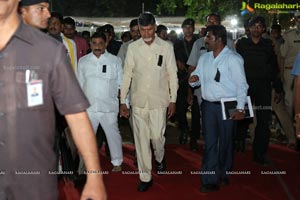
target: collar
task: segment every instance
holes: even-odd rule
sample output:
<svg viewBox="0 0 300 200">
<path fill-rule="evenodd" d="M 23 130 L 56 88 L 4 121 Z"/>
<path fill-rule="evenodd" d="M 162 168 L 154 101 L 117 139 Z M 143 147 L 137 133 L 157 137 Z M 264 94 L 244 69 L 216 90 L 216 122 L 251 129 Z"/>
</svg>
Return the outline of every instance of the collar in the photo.
<svg viewBox="0 0 300 200">
<path fill-rule="evenodd" d="M 32 29 L 34 29 L 34 28 L 27 25 L 23 23 L 23 22 L 19 16 L 19 25 L 16 31 L 13 36 L 14 37 L 27 43 L 31 45 L 34 45 L 33 41 L 34 37 L 33 35 L 32 37 Z"/>
<path fill-rule="evenodd" d="M 90 53 L 90 57 L 92 60 L 97 61 L 104 59 L 107 57 L 108 57 L 109 54 L 106 49 L 105 50 L 104 54 L 103 54 L 98 58 L 95 56 L 93 52 Z"/>
<path fill-rule="evenodd" d="M 226 45 L 222 50 L 217 56 L 217 57 L 214 58 L 214 60 L 217 60 L 223 57 L 223 56 L 227 56 L 226 55 L 229 51 L 229 49 Z M 215 57 L 213 55 L 213 51 L 210 51 L 212 57 Z"/>
<path fill-rule="evenodd" d="M 139 46 L 160 46 L 161 44 L 162 39 L 161 39 L 155 35 L 155 37 L 152 43 L 149 45 L 144 42 L 143 38 L 138 39 L 136 42 L 138 42 Z"/>
</svg>

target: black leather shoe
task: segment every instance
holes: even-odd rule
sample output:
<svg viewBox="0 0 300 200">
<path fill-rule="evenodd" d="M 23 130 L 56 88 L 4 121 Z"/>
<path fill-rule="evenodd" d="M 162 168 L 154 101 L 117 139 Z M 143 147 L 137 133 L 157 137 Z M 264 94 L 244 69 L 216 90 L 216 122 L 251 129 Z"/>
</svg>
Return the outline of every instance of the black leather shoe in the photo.
<svg viewBox="0 0 300 200">
<path fill-rule="evenodd" d="M 156 161 L 155 160 L 156 168 L 156 174 L 159 175 L 163 175 L 163 173 L 166 169 L 166 164 L 164 158 L 160 163 Z"/>
<path fill-rule="evenodd" d="M 214 184 L 205 184 L 207 185 L 202 185 L 200 189 L 200 192 L 203 193 L 207 193 L 217 191 L 219 190 L 219 186 Z"/>
<path fill-rule="evenodd" d="M 144 192 L 148 190 L 152 185 L 153 184 L 153 180 L 152 179 L 148 182 L 143 182 L 142 180 L 138 186 L 138 189 L 136 189 L 140 192 Z"/>
</svg>

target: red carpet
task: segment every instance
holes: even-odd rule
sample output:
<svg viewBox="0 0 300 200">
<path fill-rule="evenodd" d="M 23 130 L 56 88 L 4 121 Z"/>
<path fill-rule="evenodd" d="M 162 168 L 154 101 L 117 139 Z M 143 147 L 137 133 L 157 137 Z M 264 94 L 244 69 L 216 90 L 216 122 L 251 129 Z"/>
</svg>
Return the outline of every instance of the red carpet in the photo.
<svg viewBox="0 0 300 200">
<path fill-rule="evenodd" d="M 126 143 L 123 147 L 124 154 L 123 173 L 111 173 L 112 166 L 109 159 L 105 157 L 103 148 L 100 152 L 102 168 L 108 174 L 104 174 L 104 178 L 109 200 L 190 200 L 289 200 L 300 200 L 300 153 L 278 145 L 270 145 L 269 152 L 271 163 L 270 167 L 263 167 L 256 164 L 251 161 L 252 155 L 250 150 L 245 153 L 235 153 L 234 158 L 234 165 L 233 172 L 238 174 L 231 175 L 230 180 L 230 185 L 221 187 L 220 191 L 207 194 L 203 194 L 199 192 L 200 186 L 200 175 L 195 173 L 200 170 L 202 155 L 202 151 L 198 152 L 192 152 L 187 145 L 179 145 L 171 144 L 166 146 L 166 156 L 167 172 L 172 174 L 166 174 L 162 176 L 158 176 L 153 172 L 154 185 L 148 191 L 143 193 L 137 192 L 137 187 L 139 180 L 137 169 L 133 164 L 134 156 L 134 146 Z M 271 175 L 271 173 L 282 173 L 279 175 Z"/>
<path fill-rule="evenodd" d="M 123 145 L 124 155 L 123 173 L 110 173 L 112 167 L 108 158 L 104 158 L 104 150 L 101 151 L 101 159 L 103 170 L 110 174 L 104 175 L 104 179 L 106 186 L 109 200 L 166 200 L 176 199 L 191 200 L 201 199 L 208 200 L 217 200 L 221 199 L 226 200 L 252 200 L 256 199 L 267 200 L 280 200 L 291 199 L 300 200 L 300 192 L 299 188 L 300 184 L 300 153 L 288 149 L 278 145 L 271 145 L 269 151 L 270 158 L 272 162 L 271 167 L 262 167 L 256 164 L 251 161 L 251 152 L 249 151 L 244 154 L 236 153 L 234 157 L 234 167 L 233 172 L 239 173 L 249 171 L 251 175 L 231 175 L 229 186 L 223 186 L 219 192 L 204 194 L 199 192 L 200 184 L 200 175 L 191 173 L 199 171 L 201 164 L 202 152 L 193 152 L 189 150 L 188 146 L 180 145 L 166 145 L 166 160 L 168 172 L 173 173 L 182 173 L 180 174 L 166 174 L 162 176 L 153 175 L 154 184 L 148 191 L 143 193 L 137 192 L 137 186 L 139 179 L 137 174 L 125 174 L 128 173 L 134 173 L 138 170 L 133 164 L 134 154 L 133 145 Z M 287 174 L 277 175 L 261 174 L 276 171 L 285 173 Z"/>
</svg>

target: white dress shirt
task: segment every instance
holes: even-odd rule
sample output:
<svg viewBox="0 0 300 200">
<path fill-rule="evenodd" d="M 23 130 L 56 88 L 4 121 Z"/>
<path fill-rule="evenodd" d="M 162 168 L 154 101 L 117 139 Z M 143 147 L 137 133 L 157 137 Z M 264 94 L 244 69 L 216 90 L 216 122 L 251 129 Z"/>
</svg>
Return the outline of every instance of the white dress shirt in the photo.
<svg viewBox="0 0 300 200">
<path fill-rule="evenodd" d="M 105 49 L 105 53 L 98 58 L 92 52 L 81 58 L 80 59 L 78 65 L 78 79 L 81 86 L 91 105 L 87 110 L 91 112 L 119 112 L 119 106 L 118 93 L 122 80 L 122 62 L 120 58 L 109 53 Z"/>
<path fill-rule="evenodd" d="M 244 67 L 244 62 L 242 57 L 225 46 L 224 48 L 215 59 L 212 52 L 208 52 L 202 55 L 199 60 L 196 69 L 192 72 L 191 76 L 196 75 L 199 77 L 199 81 L 195 83 L 189 83 L 192 87 L 201 85 L 202 98 L 208 101 L 214 102 L 219 101 L 223 98 L 236 97 L 238 102 L 237 109 L 244 109 L 244 105 L 245 105 L 248 87 L 245 76 Z M 218 69 L 220 73 L 219 83 L 215 79 L 217 71 Z"/>
</svg>

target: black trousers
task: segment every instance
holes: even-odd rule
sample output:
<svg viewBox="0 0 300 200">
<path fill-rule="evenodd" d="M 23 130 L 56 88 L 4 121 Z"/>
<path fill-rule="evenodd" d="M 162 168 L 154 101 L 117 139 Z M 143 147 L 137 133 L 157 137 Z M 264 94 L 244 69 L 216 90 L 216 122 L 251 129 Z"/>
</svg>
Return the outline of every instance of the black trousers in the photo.
<svg viewBox="0 0 300 200">
<path fill-rule="evenodd" d="M 267 152 L 269 143 L 270 132 L 269 125 L 270 124 L 272 111 L 271 104 L 272 89 L 270 81 L 260 80 L 248 80 L 249 87 L 248 91 L 248 95 L 250 95 L 256 113 L 257 123 L 255 128 L 255 132 L 253 144 L 253 155 L 255 160 L 263 161 Z M 239 131 L 235 134 L 240 134 L 241 137 L 246 136 L 246 132 L 251 122 L 252 121 L 248 119 L 244 119 L 246 120 L 239 121 L 237 130 Z"/>
<path fill-rule="evenodd" d="M 176 120 L 177 118 L 179 128 L 181 132 L 187 132 L 189 128 L 188 125 L 186 113 L 187 113 L 188 105 L 187 99 L 189 86 L 187 80 L 181 80 L 179 83 L 179 87 L 177 92 L 176 109 Z"/>
<path fill-rule="evenodd" d="M 198 102 L 197 96 L 193 95 L 193 103 L 191 107 L 192 112 L 191 129 L 191 143 L 193 142 L 197 142 L 195 141 L 200 138 L 201 125 L 201 121 L 200 108 Z"/>
</svg>

